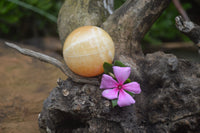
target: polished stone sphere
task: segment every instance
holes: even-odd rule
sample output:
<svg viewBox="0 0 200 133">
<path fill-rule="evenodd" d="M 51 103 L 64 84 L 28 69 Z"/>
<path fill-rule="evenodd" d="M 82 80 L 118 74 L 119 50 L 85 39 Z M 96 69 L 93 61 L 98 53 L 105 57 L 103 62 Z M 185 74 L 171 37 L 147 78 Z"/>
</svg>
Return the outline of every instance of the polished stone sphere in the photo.
<svg viewBox="0 0 200 133">
<path fill-rule="evenodd" d="M 95 26 L 84 26 L 75 30 L 71 33 L 69 35 L 66 39 L 64 43 L 63 52 L 64 59 L 68 67 L 75 73 L 82 76 L 87 77 L 91 77 L 99 75 L 103 73 L 104 72 L 103 67 L 104 62 L 112 63 L 112 62 L 114 58 L 115 49 L 114 44 L 111 38 L 107 32 L 100 28 Z"/>
</svg>

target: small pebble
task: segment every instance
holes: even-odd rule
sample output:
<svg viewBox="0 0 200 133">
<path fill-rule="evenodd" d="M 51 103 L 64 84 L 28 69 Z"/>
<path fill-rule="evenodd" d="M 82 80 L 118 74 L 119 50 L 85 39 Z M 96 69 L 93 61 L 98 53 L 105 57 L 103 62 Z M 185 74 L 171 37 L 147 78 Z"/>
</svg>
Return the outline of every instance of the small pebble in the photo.
<svg viewBox="0 0 200 133">
<path fill-rule="evenodd" d="M 106 107 L 110 106 L 110 102 L 109 101 L 105 101 L 104 103 Z"/>
<path fill-rule="evenodd" d="M 62 92 L 64 96 L 68 96 L 69 95 L 69 91 L 67 89 L 63 89 Z"/>
<path fill-rule="evenodd" d="M 82 101 L 82 104 L 85 104 L 85 101 Z"/>
</svg>

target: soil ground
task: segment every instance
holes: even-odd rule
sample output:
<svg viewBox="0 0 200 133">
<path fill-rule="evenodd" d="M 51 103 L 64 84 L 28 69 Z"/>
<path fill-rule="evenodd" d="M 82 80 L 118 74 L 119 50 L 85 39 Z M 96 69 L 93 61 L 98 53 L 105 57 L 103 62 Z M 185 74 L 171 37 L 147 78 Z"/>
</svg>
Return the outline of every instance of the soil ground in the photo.
<svg viewBox="0 0 200 133">
<path fill-rule="evenodd" d="M 43 102 L 47 97 L 52 89 L 56 86 L 56 82 L 58 78 L 66 79 L 66 76 L 58 69 L 50 64 L 44 63 L 36 59 L 29 57 L 25 56 L 6 46 L 1 42 L 0 43 L 0 102 L 0 133 L 39 133 L 37 118 L 43 106 Z M 58 58 L 62 58 L 57 54 L 56 54 L 51 51 L 40 51 L 42 52 Z M 39 49 L 26 45 L 25 47 L 39 51 Z M 59 42 L 55 43 L 51 45 L 58 45 L 58 47 L 54 47 L 54 50 L 60 46 Z"/>
</svg>

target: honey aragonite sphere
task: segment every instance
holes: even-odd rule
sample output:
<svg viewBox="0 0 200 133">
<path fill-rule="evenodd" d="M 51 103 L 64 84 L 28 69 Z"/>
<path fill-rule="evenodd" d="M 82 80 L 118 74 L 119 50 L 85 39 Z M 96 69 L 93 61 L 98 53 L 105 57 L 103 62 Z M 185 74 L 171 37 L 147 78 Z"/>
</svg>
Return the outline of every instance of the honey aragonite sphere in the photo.
<svg viewBox="0 0 200 133">
<path fill-rule="evenodd" d="M 75 73 L 82 76 L 87 77 L 91 77 L 96 76 L 103 73 L 104 72 L 103 67 L 104 62 L 112 63 L 112 62 L 114 58 L 114 53 L 115 51 L 114 44 L 111 38 L 107 32 L 100 28 L 95 26 L 84 26 L 75 30 L 71 33 L 69 35 L 66 39 L 64 43 L 63 52 L 64 59 L 68 67 Z"/>
</svg>

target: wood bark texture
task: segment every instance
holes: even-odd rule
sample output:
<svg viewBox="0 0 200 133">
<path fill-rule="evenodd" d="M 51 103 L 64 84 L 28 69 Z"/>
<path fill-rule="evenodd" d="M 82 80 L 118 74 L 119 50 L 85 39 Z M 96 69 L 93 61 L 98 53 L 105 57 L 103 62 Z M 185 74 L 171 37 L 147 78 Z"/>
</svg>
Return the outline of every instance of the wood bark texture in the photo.
<svg viewBox="0 0 200 133">
<path fill-rule="evenodd" d="M 196 45 L 199 49 L 199 55 L 200 53 L 200 26 L 191 21 L 187 21 L 182 18 L 181 16 L 178 16 L 175 18 L 176 22 L 176 26 L 179 31 L 183 33 L 191 39 Z"/>
<path fill-rule="evenodd" d="M 59 79 L 57 87 L 53 89 L 48 98 L 44 101 L 44 105 L 42 111 L 39 116 L 39 124 L 41 131 L 45 132 L 50 131 L 53 133 L 71 133 L 69 132 L 78 133 L 122 133 L 198 133 L 200 129 L 200 64 L 196 64 L 185 60 L 180 60 L 175 56 L 171 54 L 165 54 L 161 52 L 158 52 L 146 55 L 143 59 L 139 58 L 135 60 L 128 59 L 127 57 L 121 57 L 127 64 L 132 67 L 132 73 L 130 79 L 137 81 L 141 84 L 142 92 L 140 95 L 135 95 L 136 102 L 134 105 L 122 108 L 118 107 L 112 108 L 111 102 L 101 96 L 102 90 L 97 86 L 86 84 L 82 84 L 76 83 L 70 80 L 63 81 Z M 134 74 L 139 72 L 139 75 Z"/>
<path fill-rule="evenodd" d="M 141 47 L 140 42 L 146 33 L 150 28 L 155 21 L 160 15 L 164 9 L 168 6 L 170 0 L 128 0 L 110 16 L 108 18 L 102 25 L 103 29 L 105 29 L 111 36 L 114 41 L 116 49 L 116 59 L 118 59 L 120 54 L 121 55 L 126 55 L 130 57 L 138 56 L 142 56 L 143 55 Z"/>
<path fill-rule="evenodd" d="M 13 43 L 8 42 L 4 42 L 5 44 L 6 45 L 16 50 L 22 54 L 33 57 L 47 63 L 49 63 L 55 66 L 61 70 L 67 77 L 72 79 L 75 82 L 86 83 L 90 84 L 99 85 L 99 82 L 97 78 L 88 78 L 82 77 L 74 73 L 69 69 L 65 63 L 63 63 L 60 61 L 54 58 L 44 54 L 37 52 L 34 51 L 29 49 L 23 48 L 20 47 Z"/>
<path fill-rule="evenodd" d="M 142 92 L 140 95 L 135 95 L 136 103 L 130 106 L 121 108 L 119 107 L 112 108 L 110 101 L 101 96 L 102 90 L 100 90 L 98 86 L 90 84 L 77 83 L 69 79 L 65 81 L 61 80 L 58 80 L 58 86 L 52 90 L 48 98 L 44 101 L 44 105 L 39 117 L 39 125 L 41 132 L 62 133 L 89 133 L 87 132 L 96 133 L 170 133 L 199 133 L 200 131 L 200 64 L 190 62 L 186 60 L 180 59 L 173 55 L 160 52 L 144 55 L 141 49 L 140 42 L 147 31 L 170 2 L 170 0 L 127 0 L 124 5 L 118 9 L 103 22 L 101 26 L 110 34 L 114 41 L 116 46 L 116 58 L 126 65 L 132 68 L 130 79 L 138 82 L 141 84 Z M 62 20 L 69 18 L 64 18 L 60 15 L 60 21 L 58 24 L 62 23 Z"/>
<path fill-rule="evenodd" d="M 65 1 L 60 10 L 58 18 L 58 30 L 61 42 L 63 44 L 67 36 L 75 29 L 81 26 L 89 25 L 93 25 L 100 26 L 104 20 L 108 17 L 109 13 L 105 10 L 103 2 L 104 0 L 65 0 Z"/>
</svg>

